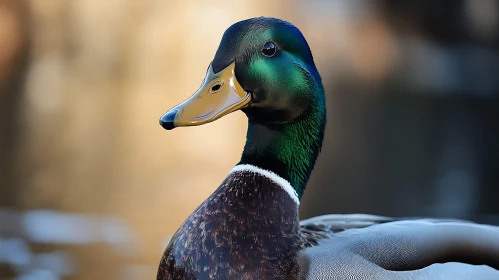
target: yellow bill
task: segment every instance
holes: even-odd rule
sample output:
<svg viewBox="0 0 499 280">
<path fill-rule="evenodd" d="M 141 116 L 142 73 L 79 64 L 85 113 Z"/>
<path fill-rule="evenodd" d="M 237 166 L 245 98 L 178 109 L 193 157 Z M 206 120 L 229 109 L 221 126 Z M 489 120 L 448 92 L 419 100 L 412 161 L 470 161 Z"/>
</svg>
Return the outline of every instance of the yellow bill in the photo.
<svg viewBox="0 0 499 280">
<path fill-rule="evenodd" d="M 234 73 L 235 61 L 218 73 L 214 73 L 211 64 L 202 85 L 190 98 L 171 109 L 160 118 L 160 123 L 163 128 L 170 130 L 176 127 L 185 126 L 193 126 L 200 125 L 211 122 L 225 115 L 246 107 L 251 100 L 251 95 L 243 90 L 236 78 Z"/>
</svg>

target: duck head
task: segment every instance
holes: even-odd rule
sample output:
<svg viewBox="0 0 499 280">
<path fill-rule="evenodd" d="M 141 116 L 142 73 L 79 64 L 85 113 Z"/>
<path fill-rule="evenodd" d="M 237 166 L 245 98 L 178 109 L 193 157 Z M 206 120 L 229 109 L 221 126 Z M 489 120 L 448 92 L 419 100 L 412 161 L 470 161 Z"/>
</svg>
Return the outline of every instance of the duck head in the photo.
<svg viewBox="0 0 499 280">
<path fill-rule="evenodd" d="M 324 90 L 309 47 L 302 33 L 293 25 L 285 21 L 273 18 L 260 17 L 237 22 L 226 30 L 215 56 L 208 68 L 205 78 L 201 86 L 190 98 L 171 109 L 160 118 L 161 126 L 169 130 L 176 127 L 200 125 L 211 122 L 234 111 L 241 110 L 247 115 L 249 121 L 246 144 L 239 164 L 250 164 L 273 172 L 290 182 L 299 197 L 303 194 L 304 189 L 314 165 L 322 144 L 326 119 Z"/>
<path fill-rule="evenodd" d="M 250 121 L 266 123 L 284 123 L 292 121 L 304 113 L 309 106 L 317 104 L 316 99 L 322 99 L 323 91 L 320 77 L 314 63 L 308 44 L 299 30 L 288 22 L 273 18 L 260 17 L 241 21 L 228 28 L 224 34 L 215 56 L 208 69 L 201 86 L 190 98 L 171 109 L 160 118 L 160 123 L 162 127 L 169 130 L 176 127 L 200 125 L 211 122 L 234 111 L 241 110 L 246 113 Z"/>
</svg>

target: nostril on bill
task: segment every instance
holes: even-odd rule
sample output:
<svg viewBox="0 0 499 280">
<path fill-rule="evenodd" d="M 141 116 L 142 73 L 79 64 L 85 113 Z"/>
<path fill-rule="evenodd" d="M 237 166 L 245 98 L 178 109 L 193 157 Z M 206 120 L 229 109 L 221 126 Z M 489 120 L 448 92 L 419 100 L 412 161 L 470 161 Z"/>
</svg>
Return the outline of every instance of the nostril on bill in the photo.
<svg viewBox="0 0 499 280">
<path fill-rule="evenodd" d="M 223 87 L 223 83 L 216 83 L 218 84 L 214 84 L 211 88 L 210 92 L 213 93 L 217 92 L 218 91 Z"/>
</svg>

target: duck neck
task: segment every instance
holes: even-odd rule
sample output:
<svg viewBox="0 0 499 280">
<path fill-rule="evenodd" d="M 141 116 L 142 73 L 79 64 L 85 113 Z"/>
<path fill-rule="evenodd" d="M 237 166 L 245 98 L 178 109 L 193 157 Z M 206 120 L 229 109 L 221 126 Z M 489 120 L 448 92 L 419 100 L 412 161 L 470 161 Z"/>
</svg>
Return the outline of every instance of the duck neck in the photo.
<svg viewBox="0 0 499 280">
<path fill-rule="evenodd" d="M 247 135 L 247 139 L 241 159 L 240 164 L 250 164 L 273 172 L 289 182 L 300 200 L 304 192 L 306 185 L 314 166 L 322 145 L 323 138 L 326 121 L 326 111 L 322 101 L 320 106 L 310 106 L 308 110 L 297 119 L 291 122 L 285 123 L 267 123 L 253 122 L 249 119 Z"/>
</svg>

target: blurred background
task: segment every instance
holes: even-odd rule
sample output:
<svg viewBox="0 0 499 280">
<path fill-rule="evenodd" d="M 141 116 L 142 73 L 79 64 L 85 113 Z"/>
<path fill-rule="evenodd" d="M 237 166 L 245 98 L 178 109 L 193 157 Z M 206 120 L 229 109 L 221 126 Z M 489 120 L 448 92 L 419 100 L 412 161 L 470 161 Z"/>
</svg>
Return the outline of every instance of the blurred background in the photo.
<svg viewBox="0 0 499 280">
<path fill-rule="evenodd" d="M 327 92 L 328 123 L 323 150 L 302 201 L 300 212 L 301 218 L 328 213 L 367 213 L 395 216 L 455 217 L 499 225 L 499 0 L 372 0 L 297 1 L 279 0 L 204 1 L 140 0 L 0 0 L 0 279 L 32 280 L 83 279 L 154 279 L 161 255 L 170 237 L 190 213 L 216 188 L 239 159 L 245 140 L 246 118 L 240 111 L 205 126 L 164 131 L 158 124 L 159 116 L 197 90 L 227 26 L 240 20 L 260 15 L 277 17 L 290 21 L 300 28 L 310 45 Z"/>
</svg>

